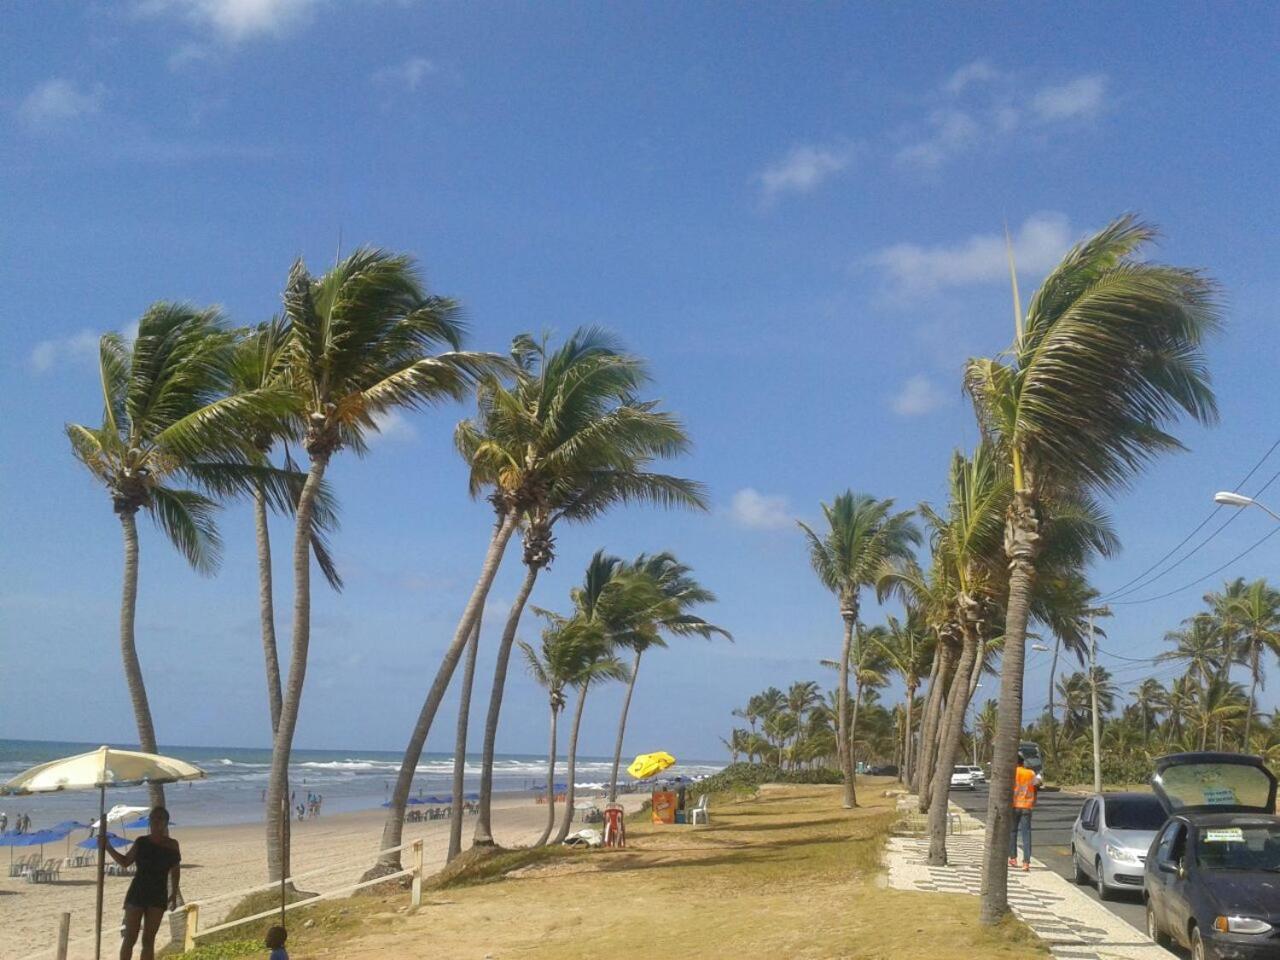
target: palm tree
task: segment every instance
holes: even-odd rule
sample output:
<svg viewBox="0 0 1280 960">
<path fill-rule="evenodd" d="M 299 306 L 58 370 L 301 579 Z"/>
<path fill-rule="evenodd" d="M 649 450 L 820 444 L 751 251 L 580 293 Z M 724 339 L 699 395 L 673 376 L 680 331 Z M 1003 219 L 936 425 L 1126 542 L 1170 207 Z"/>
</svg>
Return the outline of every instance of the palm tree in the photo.
<svg viewBox="0 0 1280 960">
<path fill-rule="evenodd" d="M 1209 732 L 1215 726 L 1220 738 L 1223 727 L 1247 716 L 1248 702 L 1240 684 L 1215 678 L 1200 691 L 1192 709 L 1199 735 L 1199 751 L 1207 748 Z"/>
<path fill-rule="evenodd" d="M 1188 676 L 1194 677 L 1202 690 L 1213 680 L 1219 678 L 1223 665 L 1221 654 L 1220 635 L 1212 618 L 1204 614 L 1199 614 L 1184 621 L 1183 629 L 1166 632 L 1164 641 L 1175 644 L 1175 649 L 1157 655 L 1156 660 L 1162 662 L 1185 662 Z"/>
<path fill-rule="evenodd" d="M 935 637 L 925 624 L 923 612 L 914 607 L 908 607 L 905 623 L 890 615 L 887 619 L 887 637 L 881 648 L 894 670 L 902 679 L 904 686 L 904 725 L 900 779 L 908 784 L 911 780 L 914 709 L 917 691 L 924 676 L 930 669 L 934 659 Z"/>
<path fill-rule="evenodd" d="M 284 496 L 278 476 L 255 468 L 236 433 L 239 418 L 278 415 L 288 409 L 283 397 L 267 392 L 226 397 L 233 339 L 216 310 L 159 301 L 143 314 L 132 344 L 114 332 L 102 336 L 98 349 L 104 420 L 98 429 L 70 422 L 65 428 L 73 454 L 107 490 L 123 533 L 124 571 L 119 631 L 121 654 L 141 748 L 154 754 L 157 748 L 154 725 L 135 642 L 139 552 L 136 516 L 144 508 L 197 572 L 211 574 L 220 561 L 221 541 L 214 522 L 215 500 L 205 494 L 246 493 L 257 479 L 268 485 L 275 496 Z M 163 787 L 150 787 L 153 805 L 163 804 Z"/>
<path fill-rule="evenodd" d="M 920 542 L 920 533 L 912 522 L 910 511 L 893 513 L 893 500 L 878 500 L 868 495 L 846 491 L 829 504 L 821 504 L 828 527 L 821 537 L 803 522 L 798 523 L 808 540 L 811 564 L 823 586 L 836 595 L 844 628 L 843 646 L 839 660 L 837 743 L 844 784 L 844 808 L 857 806 L 852 757 L 847 745 L 855 733 L 850 726 L 847 705 L 849 689 L 849 667 L 853 650 L 854 634 L 859 615 L 861 589 L 875 585 L 890 563 L 904 563 L 911 558 L 911 548 Z"/>
<path fill-rule="evenodd" d="M 415 408 L 449 399 L 460 399 L 473 378 L 487 368 L 492 358 L 457 351 L 462 335 L 454 301 L 426 294 L 410 258 L 362 247 L 317 279 L 311 276 L 300 259 L 292 268 L 284 296 L 285 315 L 292 332 L 287 382 L 304 424 L 302 443 L 309 460 L 307 478 L 297 499 L 293 563 L 295 591 L 289 673 L 274 743 L 266 809 L 280 810 L 287 794 L 288 766 L 306 672 L 310 637 L 310 566 L 317 496 L 331 457 L 344 447 L 363 455 L 368 432 L 378 430 L 378 417 L 398 408 Z M 283 848 L 279 817 L 267 817 L 268 871 L 273 882 L 288 874 L 287 852 Z M 443 347 L 453 348 L 432 357 L 430 351 Z"/>
<path fill-rule="evenodd" d="M 988 698 L 975 718 L 975 726 L 977 735 L 981 744 L 981 752 L 983 757 L 989 756 L 994 740 L 998 718 L 997 703 L 994 698 Z"/>
<path fill-rule="evenodd" d="M 628 684 L 620 715 L 610 779 L 609 802 L 616 801 L 617 784 L 627 720 L 642 656 L 649 648 L 666 646 L 664 634 L 679 636 L 698 636 L 708 640 L 717 635 L 732 640 L 730 633 L 691 612 L 695 607 L 717 601 L 715 595 L 700 584 L 692 575 L 692 568 L 679 562 L 669 551 L 651 555 L 642 553 L 627 568 L 626 573 L 648 582 L 655 601 L 647 609 L 638 613 L 638 621 L 624 634 L 620 633 L 618 643 L 633 652 Z"/>
<path fill-rule="evenodd" d="M 473 844 L 492 845 L 491 804 L 494 753 L 509 656 L 521 616 L 539 574 L 554 559 L 554 528 L 560 520 L 588 522 L 618 504 L 637 502 L 705 509 L 705 498 L 699 483 L 646 470 L 654 459 L 676 456 L 689 448 L 684 426 L 672 415 L 657 411 L 655 402 L 638 401 L 634 393 L 649 379 L 640 359 L 620 352 L 612 339 L 596 329 L 576 333 L 566 345 L 553 353 L 527 336 L 519 341 L 514 385 L 487 383 L 479 425 L 460 424 L 457 443 L 473 466 L 473 483 L 505 484 L 524 492 L 520 513 L 525 577 L 510 608 L 497 653 L 483 742 L 479 808 Z"/>
<path fill-rule="evenodd" d="M 1144 747 L 1149 745 L 1153 717 L 1157 720 L 1161 712 L 1168 706 L 1168 692 L 1156 678 L 1148 677 L 1135 688 L 1132 695 L 1141 714 Z"/>
<path fill-rule="evenodd" d="M 1006 522 L 1006 550 L 1011 568 L 1001 680 L 1000 718 L 989 798 L 988 827 L 997 838 L 1008 832 L 1015 755 L 1020 737 L 1025 638 L 1041 545 L 1041 501 L 1055 490 L 1102 493 L 1115 491 L 1156 456 L 1182 446 L 1164 429 L 1182 412 L 1202 423 L 1216 418 L 1215 400 L 1209 385 L 1201 343 L 1220 326 L 1212 284 L 1198 272 L 1135 259 L 1136 252 L 1155 235 L 1149 227 L 1126 215 L 1070 250 L 1031 299 L 1024 322 L 1014 280 L 1015 340 L 1005 359 L 970 360 L 964 378 L 985 435 L 993 439 L 1012 467 L 1014 496 Z M 980 921 L 995 923 L 1007 912 L 1007 861 L 999 843 L 986 849 Z"/>
<path fill-rule="evenodd" d="M 1241 749 L 1248 753 L 1253 716 L 1256 708 L 1257 689 L 1266 685 L 1262 659 L 1263 653 L 1267 651 L 1280 655 L 1280 593 L 1269 587 L 1263 578 L 1247 584 L 1241 594 L 1230 601 L 1227 609 L 1239 628 L 1241 636 L 1240 647 L 1235 653 L 1238 658 L 1250 671 L 1250 688 Z"/>
<path fill-rule="evenodd" d="M 604 649 L 598 637 L 590 632 L 590 628 L 578 621 L 564 621 L 550 618 L 550 624 L 543 632 L 540 651 L 520 640 L 519 645 L 525 656 L 530 674 L 548 693 L 550 712 L 550 739 L 546 791 L 548 817 L 544 829 L 535 846 L 545 845 L 555 825 L 555 773 L 557 738 L 557 720 L 566 703 L 565 690 L 582 672 L 585 662 L 591 659 L 594 650 Z M 567 806 L 572 811 L 572 800 L 567 800 Z M 572 782 L 572 770 L 569 775 Z"/>
<path fill-rule="evenodd" d="M 571 825 L 575 796 L 576 752 L 587 692 L 596 681 L 628 679 L 628 672 L 616 654 L 617 648 L 626 645 L 632 633 L 648 628 L 643 615 L 658 602 L 658 594 L 652 582 L 630 574 L 621 560 L 598 549 L 589 562 L 582 585 L 571 592 L 574 613 L 567 620 L 542 609 L 537 612 L 567 630 L 572 629 L 580 636 L 583 653 L 569 682 L 579 690 L 568 750 L 568 782 L 564 817 L 555 839 L 556 844 L 564 841 Z"/>
</svg>

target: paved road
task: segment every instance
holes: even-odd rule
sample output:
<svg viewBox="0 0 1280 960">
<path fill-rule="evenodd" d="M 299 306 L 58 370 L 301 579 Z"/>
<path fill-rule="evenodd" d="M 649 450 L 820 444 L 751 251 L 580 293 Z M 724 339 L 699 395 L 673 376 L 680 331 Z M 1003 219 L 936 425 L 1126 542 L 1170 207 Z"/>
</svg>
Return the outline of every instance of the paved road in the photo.
<svg viewBox="0 0 1280 960">
<path fill-rule="evenodd" d="M 1043 791 L 1039 794 L 1033 818 L 1033 856 L 1067 879 L 1073 874 L 1070 853 L 1071 829 L 1084 799 L 1077 795 Z M 1118 891 L 1112 893 L 1113 900 L 1104 901 L 1102 905 L 1140 931 L 1145 931 L 1145 914 L 1140 892 Z M 972 815 L 985 822 L 987 809 L 987 788 L 980 785 L 975 791 L 952 791 L 951 800 Z M 1094 900 L 1098 899 L 1096 891 L 1088 887 L 1085 892 Z"/>
</svg>

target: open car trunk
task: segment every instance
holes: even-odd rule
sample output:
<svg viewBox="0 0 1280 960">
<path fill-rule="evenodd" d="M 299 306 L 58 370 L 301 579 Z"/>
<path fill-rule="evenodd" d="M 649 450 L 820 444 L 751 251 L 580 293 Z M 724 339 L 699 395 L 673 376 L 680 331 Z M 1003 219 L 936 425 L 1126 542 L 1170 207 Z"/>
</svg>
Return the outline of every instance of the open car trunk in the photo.
<svg viewBox="0 0 1280 960">
<path fill-rule="evenodd" d="M 1275 814 L 1277 779 L 1257 756 L 1211 752 L 1194 752 L 1166 756 L 1156 760 L 1152 784 L 1153 790 L 1168 815 L 1180 813 L 1246 813 Z"/>
</svg>

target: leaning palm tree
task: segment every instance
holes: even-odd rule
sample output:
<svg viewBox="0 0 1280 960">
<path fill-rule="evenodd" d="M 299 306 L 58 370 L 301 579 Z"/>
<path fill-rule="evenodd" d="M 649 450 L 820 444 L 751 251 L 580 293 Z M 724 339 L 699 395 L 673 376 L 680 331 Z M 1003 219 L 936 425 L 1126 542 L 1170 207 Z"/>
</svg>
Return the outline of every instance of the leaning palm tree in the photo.
<svg viewBox="0 0 1280 960">
<path fill-rule="evenodd" d="M 99 365 L 104 417 L 100 428 L 67 423 L 66 431 L 74 455 L 107 490 L 124 536 L 124 573 L 119 631 L 121 654 L 141 748 L 154 753 L 157 747 L 153 721 L 135 641 L 139 549 L 136 516 L 145 509 L 196 571 L 209 574 L 218 566 L 222 544 L 213 519 L 217 496 L 232 492 L 245 493 L 257 478 L 282 497 L 280 478 L 258 472 L 239 439 L 236 426 L 242 417 L 280 415 L 289 409 L 285 398 L 265 392 L 226 397 L 233 339 L 216 310 L 163 302 L 152 305 L 141 318 L 132 344 L 116 333 L 105 334 L 100 340 Z M 150 788 L 152 804 L 163 804 L 163 788 Z"/>
<path fill-rule="evenodd" d="M 525 575 L 510 609 L 498 647 L 483 739 L 479 805 L 473 845 L 493 845 L 491 810 L 494 755 L 509 656 L 523 611 L 540 572 L 554 560 L 554 531 L 559 521 L 588 522 L 619 504 L 638 502 L 703 509 L 706 501 L 699 483 L 648 471 L 653 460 L 675 456 L 688 449 L 689 442 L 682 424 L 672 415 L 657 411 L 656 402 L 639 400 L 634 393 L 649 380 L 643 361 L 616 348 L 613 340 L 595 329 L 578 332 L 563 349 L 553 352 L 529 338 L 523 340 L 524 355 L 512 386 L 492 385 L 481 424 L 460 426 L 458 441 L 474 464 L 473 474 L 514 485 L 528 495 L 520 515 Z"/>
<path fill-rule="evenodd" d="M 1280 655 L 1280 592 L 1270 587 L 1263 578 L 1248 584 L 1239 596 L 1233 598 L 1229 606 L 1229 611 L 1240 632 L 1240 646 L 1236 651 L 1237 658 L 1249 669 L 1250 685 L 1241 750 L 1249 752 L 1253 716 L 1256 710 L 1257 690 L 1265 685 L 1265 676 L 1262 659 L 1265 652 Z"/>
<path fill-rule="evenodd" d="M 863 587 L 874 586 L 888 564 L 909 560 L 913 546 L 920 542 L 920 533 L 911 521 L 911 511 L 893 513 L 893 502 L 847 491 L 830 503 L 821 505 L 828 526 L 821 536 L 806 524 L 798 523 L 808 540 L 811 564 L 822 585 L 836 595 L 844 628 L 842 651 L 838 662 L 838 700 L 837 740 L 844 785 L 843 805 L 848 809 L 857 805 L 852 758 L 848 743 L 851 733 L 847 704 L 849 697 L 849 668 Z"/>
<path fill-rule="evenodd" d="M 293 552 L 294 602 L 289 670 L 273 750 L 266 809 L 279 811 L 286 795 L 288 767 L 306 673 L 310 638 L 310 567 L 317 495 L 332 457 L 345 447 L 360 455 L 367 451 L 366 436 L 378 430 L 378 418 L 400 408 L 415 408 L 462 397 L 471 381 L 491 365 L 492 357 L 458 351 L 463 331 L 454 301 L 426 293 L 410 258 L 362 247 L 320 277 L 312 277 L 300 260 L 292 268 L 284 295 L 285 316 L 292 330 L 287 383 L 302 418 L 302 445 L 308 456 L 307 477 L 297 499 Z M 273 882 L 288 874 L 287 852 L 283 848 L 279 817 L 267 817 L 268 871 Z"/>
<path fill-rule="evenodd" d="M 1001 677 L 1000 727 L 995 746 L 988 816 L 989 831 L 995 838 L 1007 834 L 1016 751 L 1020 740 L 1025 637 L 1041 548 L 1041 503 L 1056 490 L 1095 494 L 1112 492 L 1137 475 L 1150 459 L 1182 447 L 1165 429 L 1181 412 L 1202 423 L 1216 419 L 1216 408 L 1201 347 L 1205 339 L 1220 326 L 1213 285 L 1199 272 L 1136 259 L 1137 251 L 1155 236 L 1153 229 L 1126 215 L 1070 250 L 1031 299 L 1024 321 L 1014 282 L 1015 339 L 1003 358 L 969 361 L 964 377 L 983 431 L 1011 466 L 1014 491 L 1005 527 L 1005 548 L 1011 570 Z M 1007 912 L 1007 861 L 1000 843 L 987 843 L 980 921 L 993 924 Z"/>
<path fill-rule="evenodd" d="M 639 614 L 631 629 L 618 635 L 617 645 L 629 649 L 633 654 L 627 689 L 620 714 L 610 778 L 609 802 L 616 801 L 617 784 L 628 716 L 642 656 L 649 648 L 666 646 L 665 635 L 684 637 L 693 636 L 709 639 L 718 635 L 732 641 L 732 635 L 726 630 L 709 622 L 692 612 L 696 606 L 716 602 L 716 596 L 700 584 L 692 575 L 692 568 L 679 562 L 673 554 L 665 552 L 656 554 L 641 554 L 623 570 L 625 575 L 636 577 L 649 585 L 653 593 L 653 602 Z"/>
</svg>

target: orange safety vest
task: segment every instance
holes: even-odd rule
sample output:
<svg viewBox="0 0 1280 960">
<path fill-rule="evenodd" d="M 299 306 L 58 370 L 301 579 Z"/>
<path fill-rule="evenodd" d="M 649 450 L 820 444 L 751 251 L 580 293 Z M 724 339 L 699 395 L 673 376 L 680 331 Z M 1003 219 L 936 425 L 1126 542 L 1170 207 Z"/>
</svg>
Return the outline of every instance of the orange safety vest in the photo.
<svg viewBox="0 0 1280 960">
<path fill-rule="evenodd" d="M 1035 781 L 1036 775 L 1034 771 L 1028 768 L 1020 766 L 1015 770 L 1015 783 L 1013 791 L 1013 808 L 1031 810 L 1035 807 L 1037 792 Z"/>
</svg>

